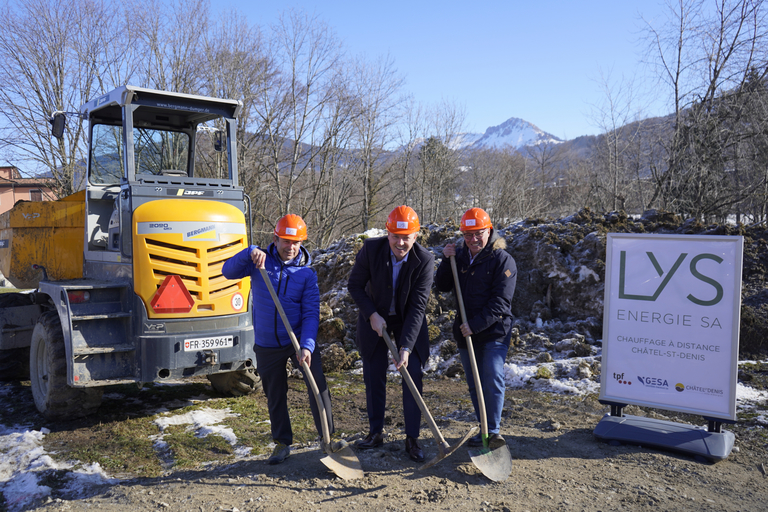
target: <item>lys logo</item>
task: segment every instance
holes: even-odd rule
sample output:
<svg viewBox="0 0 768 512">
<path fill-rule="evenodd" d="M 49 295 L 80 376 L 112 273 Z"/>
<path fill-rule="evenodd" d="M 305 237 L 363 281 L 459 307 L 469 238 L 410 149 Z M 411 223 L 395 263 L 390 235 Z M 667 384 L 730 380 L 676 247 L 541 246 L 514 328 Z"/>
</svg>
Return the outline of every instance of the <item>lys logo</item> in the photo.
<svg viewBox="0 0 768 512">
<path fill-rule="evenodd" d="M 670 269 L 666 271 L 662 268 L 653 252 L 648 251 L 646 254 L 658 276 L 663 278 L 653 295 L 643 295 L 626 293 L 626 251 L 620 251 L 619 287 L 619 298 L 631 300 L 654 301 L 658 298 L 687 257 L 689 253 L 681 253 Z M 700 299 L 689 293 L 686 298 L 695 304 L 702 306 L 712 306 L 717 304 L 722 300 L 724 293 L 722 285 L 712 278 L 701 273 L 697 267 L 701 260 L 712 260 L 719 264 L 724 260 L 715 254 L 702 253 L 691 258 L 688 269 L 693 277 L 712 286 L 716 292 L 715 297 L 709 300 Z M 636 275 L 637 271 L 633 269 L 632 275 Z"/>
</svg>

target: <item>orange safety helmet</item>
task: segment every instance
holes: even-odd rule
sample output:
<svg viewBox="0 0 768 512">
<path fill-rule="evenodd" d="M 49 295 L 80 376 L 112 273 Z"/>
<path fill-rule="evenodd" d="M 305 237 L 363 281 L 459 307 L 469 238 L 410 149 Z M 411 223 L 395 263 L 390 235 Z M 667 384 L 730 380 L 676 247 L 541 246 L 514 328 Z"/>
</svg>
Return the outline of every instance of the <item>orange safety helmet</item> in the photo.
<svg viewBox="0 0 768 512">
<path fill-rule="evenodd" d="M 420 228 L 419 219 L 415 211 L 410 207 L 403 205 L 395 208 L 388 216 L 386 224 L 386 228 L 390 233 L 397 234 L 410 234 L 418 232 Z"/>
<path fill-rule="evenodd" d="M 461 219 L 460 228 L 461 232 L 468 231 L 476 231 L 488 228 L 492 228 L 492 224 L 489 216 L 482 208 L 471 208 L 464 213 Z"/>
<path fill-rule="evenodd" d="M 288 214 L 279 219 L 274 230 L 274 235 L 281 238 L 296 241 L 302 241 L 307 239 L 307 226 L 300 216 L 293 214 Z"/>
</svg>

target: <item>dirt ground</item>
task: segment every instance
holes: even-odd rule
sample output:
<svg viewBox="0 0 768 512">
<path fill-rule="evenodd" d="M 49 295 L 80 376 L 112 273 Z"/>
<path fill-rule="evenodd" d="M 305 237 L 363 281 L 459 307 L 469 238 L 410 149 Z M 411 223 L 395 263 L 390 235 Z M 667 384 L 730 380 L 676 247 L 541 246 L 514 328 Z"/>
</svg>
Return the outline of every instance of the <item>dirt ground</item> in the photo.
<svg viewBox="0 0 768 512">
<path fill-rule="evenodd" d="M 382 447 L 367 451 L 356 451 L 365 473 L 364 479 L 345 481 L 335 476 L 319 460 L 323 456 L 316 444 L 295 448 L 284 464 L 268 466 L 264 456 L 252 457 L 223 465 L 211 465 L 191 471 L 177 471 L 158 478 L 133 479 L 95 489 L 90 497 L 77 500 L 50 498 L 34 510 L 53 511 L 103 510 L 112 511 L 158 510 L 181 511 L 377 511 L 436 510 L 520 511 L 572 510 L 595 511 L 652 509 L 674 511 L 701 510 L 724 511 L 766 510 L 768 499 L 766 428 L 746 421 L 727 428 L 736 434 L 735 449 L 727 459 L 713 464 L 687 455 L 628 445 L 613 446 L 596 440 L 592 431 L 608 409 L 594 397 L 566 396 L 519 390 L 507 390 L 502 428 L 514 465 L 508 480 L 494 484 L 471 461 L 466 446 L 424 471 L 404 454 L 399 382 L 393 381 L 388 392 L 388 438 Z M 453 445 L 475 424 L 463 379 L 425 380 L 425 399 L 445 439 Z M 352 442 L 366 434 L 364 393 L 334 399 L 336 430 Z M 425 422 L 421 438 L 428 460 L 437 454 L 436 445 Z M 298 380 L 289 393 L 292 406 L 305 407 L 306 397 Z M 701 418 L 679 416 L 666 418 L 701 425 Z M 630 406 L 625 413 L 645 417 L 646 411 Z M 647 414 L 662 418 L 656 410 Z"/>
</svg>

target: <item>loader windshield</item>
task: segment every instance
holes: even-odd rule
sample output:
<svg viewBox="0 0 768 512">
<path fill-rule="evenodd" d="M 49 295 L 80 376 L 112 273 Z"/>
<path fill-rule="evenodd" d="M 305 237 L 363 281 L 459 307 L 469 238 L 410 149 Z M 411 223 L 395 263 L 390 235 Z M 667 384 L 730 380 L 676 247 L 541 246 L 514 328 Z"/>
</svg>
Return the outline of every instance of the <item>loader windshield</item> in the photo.
<svg viewBox="0 0 768 512">
<path fill-rule="evenodd" d="M 186 175 L 188 167 L 190 136 L 183 132 L 145 128 L 133 128 L 133 147 L 135 170 L 136 175 Z M 104 185 L 119 184 L 121 179 L 125 174 L 123 163 L 124 159 L 122 140 L 122 127 L 118 125 L 97 124 L 93 127 L 92 136 L 90 168 L 90 183 Z"/>
</svg>

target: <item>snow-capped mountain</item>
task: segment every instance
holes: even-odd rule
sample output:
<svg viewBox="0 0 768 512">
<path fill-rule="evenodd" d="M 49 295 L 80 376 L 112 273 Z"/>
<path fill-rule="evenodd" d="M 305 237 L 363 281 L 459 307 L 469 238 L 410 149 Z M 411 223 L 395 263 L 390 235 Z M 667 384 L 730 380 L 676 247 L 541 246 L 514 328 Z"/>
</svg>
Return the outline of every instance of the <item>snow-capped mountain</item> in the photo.
<svg viewBox="0 0 768 512">
<path fill-rule="evenodd" d="M 518 149 L 525 146 L 536 145 L 543 143 L 560 143 L 564 141 L 553 135 L 543 131 L 536 126 L 522 119 L 512 117 L 500 125 L 487 128 L 485 133 L 476 140 L 467 146 L 478 149 L 484 148 L 489 149 L 499 149 L 508 146 Z M 473 134 L 466 134 L 465 137 L 467 141 L 471 140 Z"/>
<path fill-rule="evenodd" d="M 500 125 L 487 128 L 484 134 L 466 132 L 457 134 L 447 145 L 450 149 L 456 150 L 465 149 L 501 149 L 508 146 L 516 149 L 544 143 L 553 143 L 558 144 L 564 141 L 551 134 L 541 130 L 536 126 L 522 119 L 512 117 Z M 421 138 L 415 140 L 412 147 L 418 149 L 426 140 Z"/>
</svg>

